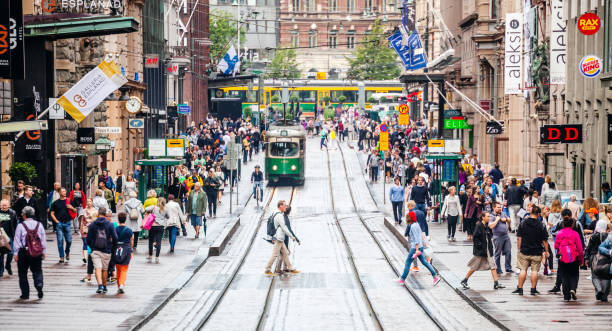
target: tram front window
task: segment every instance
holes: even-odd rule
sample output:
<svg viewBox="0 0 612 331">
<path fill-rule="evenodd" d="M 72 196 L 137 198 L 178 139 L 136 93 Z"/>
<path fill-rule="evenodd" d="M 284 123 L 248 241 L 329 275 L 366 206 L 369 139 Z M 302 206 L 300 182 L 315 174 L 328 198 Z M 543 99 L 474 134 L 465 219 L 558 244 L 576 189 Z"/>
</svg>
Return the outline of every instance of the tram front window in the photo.
<svg viewBox="0 0 612 331">
<path fill-rule="evenodd" d="M 294 156 L 298 155 L 299 150 L 298 148 L 298 144 L 294 142 L 274 142 L 270 144 L 270 156 L 277 157 L 287 157 Z"/>
</svg>

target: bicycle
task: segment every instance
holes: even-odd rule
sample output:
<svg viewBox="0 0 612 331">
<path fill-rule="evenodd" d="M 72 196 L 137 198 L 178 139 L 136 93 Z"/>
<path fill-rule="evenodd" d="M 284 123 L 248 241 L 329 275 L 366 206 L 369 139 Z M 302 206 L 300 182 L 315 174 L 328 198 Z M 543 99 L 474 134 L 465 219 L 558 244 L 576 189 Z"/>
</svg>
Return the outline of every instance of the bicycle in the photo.
<svg viewBox="0 0 612 331">
<path fill-rule="evenodd" d="M 255 197 L 257 205 L 257 207 L 258 209 L 260 205 L 260 201 L 263 201 L 263 188 L 262 181 L 254 181 L 253 184 L 253 196 Z M 258 187 L 259 189 L 259 190 L 257 189 Z"/>
</svg>

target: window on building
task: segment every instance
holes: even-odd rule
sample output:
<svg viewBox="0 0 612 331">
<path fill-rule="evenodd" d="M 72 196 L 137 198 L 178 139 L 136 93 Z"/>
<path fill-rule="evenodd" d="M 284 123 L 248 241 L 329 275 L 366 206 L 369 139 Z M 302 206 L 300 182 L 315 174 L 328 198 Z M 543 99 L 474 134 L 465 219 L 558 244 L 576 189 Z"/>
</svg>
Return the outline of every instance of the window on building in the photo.
<svg viewBox="0 0 612 331">
<path fill-rule="evenodd" d="M 365 0 L 365 5 L 364 9 L 368 11 L 372 11 L 373 9 L 374 4 L 374 0 Z"/>
<path fill-rule="evenodd" d="M 329 10 L 332 11 L 337 11 L 337 0 L 329 0 Z"/>
<path fill-rule="evenodd" d="M 348 33 L 347 40 L 347 48 L 350 49 L 354 49 L 355 47 L 355 32 L 354 30 L 350 30 Z"/>
<path fill-rule="evenodd" d="M 317 34 L 316 30 L 310 30 L 309 33 L 308 42 L 309 40 L 309 47 L 314 48 L 312 47 L 317 47 Z"/>
<path fill-rule="evenodd" d="M 355 0 L 347 0 L 347 7 L 349 12 L 351 12 L 355 10 Z"/>
<path fill-rule="evenodd" d="M 299 35 L 297 30 L 292 30 L 291 33 L 291 38 L 290 42 L 292 47 L 299 47 Z"/>
<path fill-rule="evenodd" d="M 307 11 L 311 12 L 315 11 L 315 0 L 305 0 L 306 2 L 306 6 L 305 11 Z"/>
<path fill-rule="evenodd" d="M 301 9 L 301 0 L 292 0 L 292 3 L 293 11 L 300 11 Z"/>
<path fill-rule="evenodd" d="M 329 32 L 328 43 L 329 48 L 337 48 L 337 32 L 336 30 L 332 30 Z"/>
</svg>

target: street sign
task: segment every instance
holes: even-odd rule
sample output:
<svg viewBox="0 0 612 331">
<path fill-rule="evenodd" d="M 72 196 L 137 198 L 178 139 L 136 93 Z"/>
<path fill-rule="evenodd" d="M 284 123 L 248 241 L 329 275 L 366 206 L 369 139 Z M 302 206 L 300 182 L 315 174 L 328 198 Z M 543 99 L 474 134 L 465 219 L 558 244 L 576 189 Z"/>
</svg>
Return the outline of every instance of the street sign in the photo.
<svg viewBox="0 0 612 331">
<path fill-rule="evenodd" d="M 184 154 L 184 149 L 185 143 L 184 145 L 185 140 L 183 139 L 167 139 L 166 142 L 166 152 L 167 156 L 177 156 L 182 157 Z"/>
<path fill-rule="evenodd" d="M 546 125 L 540 128 L 540 144 L 568 143 L 582 143 L 582 124 L 568 124 L 566 125 Z"/>
<path fill-rule="evenodd" d="M 461 153 L 461 140 L 445 140 L 444 153 Z"/>
<path fill-rule="evenodd" d="M 177 106 L 177 112 L 180 114 L 190 114 L 190 106 L 186 104 L 180 104 L 178 105 Z"/>
<path fill-rule="evenodd" d="M 406 126 L 410 124 L 410 115 L 406 114 L 399 114 L 398 117 L 398 124 Z"/>
<path fill-rule="evenodd" d="M 95 144 L 95 129 L 93 128 L 77 128 L 77 143 L 80 144 Z"/>
<path fill-rule="evenodd" d="M 0 123 L 0 133 L 12 132 L 29 131 L 48 130 L 48 124 L 47 120 L 29 120 L 25 121 L 16 121 L 4 122 Z M 37 135 L 41 135 L 38 132 Z M 36 140 L 35 138 L 30 140 Z"/>
<path fill-rule="evenodd" d="M 431 153 L 444 153 L 445 140 L 428 140 L 428 152 Z"/>
<path fill-rule="evenodd" d="M 461 110 L 459 109 L 445 109 L 444 112 L 444 118 L 450 118 L 455 117 L 462 116 Z"/>
<path fill-rule="evenodd" d="M 409 106 L 406 104 L 401 104 L 400 106 L 399 104 L 398 110 L 400 114 L 408 114 L 409 110 Z"/>
<path fill-rule="evenodd" d="M 503 132 L 503 126 L 502 126 L 503 122 L 501 122 L 502 124 L 500 124 L 494 121 L 490 121 L 486 123 L 486 132 L 484 133 L 491 135 L 495 135 L 502 134 Z"/>
<path fill-rule="evenodd" d="M 470 125 L 468 125 L 465 119 L 444 119 L 444 129 L 470 129 L 473 127 Z"/>
<path fill-rule="evenodd" d="M 122 132 L 121 127 L 95 127 L 95 133 L 100 134 L 119 134 Z"/>
<path fill-rule="evenodd" d="M 387 151 L 389 150 L 389 146 L 388 133 L 386 129 L 386 125 L 382 123 L 381 127 L 381 131 L 379 135 L 379 150 L 382 151 Z M 385 131 L 382 131 L 382 126 L 385 125 Z"/>
<path fill-rule="evenodd" d="M 128 123 L 128 128 L 131 129 L 142 129 L 144 126 L 144 119 L 138 118 L 133 118 L 135 119 L 130 119 Z"/>
<path fill-rule="evenodd" d="M 327 77 L 327 73 L 325 72 L 317 72 L 316 75 L 316 80 L 325 80 Z"/>
<path fill-rule="evenodd" d="M 57 102 L 58 98 L 49 98 L 49 106 L 50 104 L 49 111 L 49 119 L 52 120 L 61 120 L 65 119 L 65 111 L 63 107 L 59 104 Z"/>
<path fill-rule="evenodd" d="M 166 143 L 165 139 L 149 139 L 148 142 L 148 149 L 147 149 L 149 158 L 150 157 L 165 157 L 166 155 Z"/>
<path fill-rule="evenodd" d="M 483 110 L 489 113 L 490 113 L 491 109 L 491 100 L 480 100 L 479 104 L 482 109 Z"/>
<path fill-rule="evenodd" d="M 380 131 L 381 133 L 389 131 L 388 130 L 388 126 L 384 123 L 380 125 Z"/>
</svg>

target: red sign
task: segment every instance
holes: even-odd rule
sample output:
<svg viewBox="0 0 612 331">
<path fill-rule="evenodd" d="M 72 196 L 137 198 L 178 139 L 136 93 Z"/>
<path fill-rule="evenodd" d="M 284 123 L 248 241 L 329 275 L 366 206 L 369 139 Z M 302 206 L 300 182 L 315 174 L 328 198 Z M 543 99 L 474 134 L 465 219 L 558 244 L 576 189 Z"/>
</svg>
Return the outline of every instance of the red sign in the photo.
<svg viewBox="0 0 612 331">
<path fill-rule="evenodd" d="M 482 109 L 483 110 L 489 112 L 491 111 L 491 101 L 489 100 L 480 100 L 480 106 Z"/>
<path fill-rule="evenodd" d="M 171 65 L 167 68 L 168 72 L 168 73 L 176 75 L 177 73 L 178 75 L 178 65 Z"/>
<path fill-rule="evenodd" d="M 563 143 L 582 143 L 582 124 L 570 124 L 568 125 L 548 125 L 540 128 L 540 144 Z"/>
<path fill-rule="evenodd" d="M 592 13 L 584 13 L 579 19 L 577 23 L 578 29 L 582 34 L 587 35 L 592 35 L 596 33 L 600 29 L 601 23 L 600 18 L 596 14 Z"/>
<path fill-rule="evenodd" d="M 409 106 L 406 104 L 401 104 L 400 106 L 399 104 L 399 108 L 398 110 L 400 114 L 407 114 L 409 111 Z"/>
<path fill-rule="evenodd" d="M 145 56 L 145 60 L 144 67 L 147 68 L 158 68 L 159 66 L 159 56 L 156 54 L 148 54 L 146 55 Z"/>
</svg>

